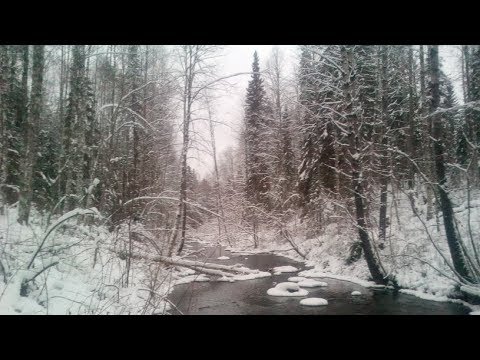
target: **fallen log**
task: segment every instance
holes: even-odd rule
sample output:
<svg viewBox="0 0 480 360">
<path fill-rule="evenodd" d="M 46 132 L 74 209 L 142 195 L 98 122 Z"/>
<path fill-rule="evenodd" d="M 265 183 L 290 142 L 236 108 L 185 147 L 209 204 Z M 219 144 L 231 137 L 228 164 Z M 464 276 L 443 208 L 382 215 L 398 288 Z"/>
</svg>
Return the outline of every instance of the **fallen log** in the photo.
<svg viewBox="0 0 480 360">
<path fill-rule="evenodd" d="M 234 275 L 259 274 L 260 270 L 254 270 L 238 265 L 229 266 L 204 262 L 173 258 L 159 255 L 155 256 L 132 254 L 131 257 L 135 259 L 140 259 L 163 263 L 171 265 L 185 267 L 205 274 L 223 277 L 233 277 Z M 110 249 L 115 253 L 121 257 L 128 257 L 128 254 Z"/>
<path fill-rule="evenodd" d="M 220 270 L 231 272 L 238 274 L 253 273 L 258 273 L 258 270 L 253 270 L 246 268 L 235 266 L 229 266 L 199 261 L 180 259 L 158 255 L 153 257 L 149 257 L 147 258 L 154 261 L 158 261 L 175 265 L 186 267 L 207 268 L 207 269 Z"/>
</svg>

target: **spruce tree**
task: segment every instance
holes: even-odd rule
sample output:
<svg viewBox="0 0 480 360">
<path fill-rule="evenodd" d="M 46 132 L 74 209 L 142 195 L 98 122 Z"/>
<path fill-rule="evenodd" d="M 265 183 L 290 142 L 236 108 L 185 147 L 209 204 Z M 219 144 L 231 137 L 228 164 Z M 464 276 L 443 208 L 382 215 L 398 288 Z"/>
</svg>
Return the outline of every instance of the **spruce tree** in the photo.
<svg viewBox="0 0 480 360">
<path fill-rule="evenodd" d="M 292 116 L 288 113 L 288 109 L 285 109 L 281 118 L 280 131 L 279 167 L 278 171 L 281 181 L 281 208 L 285 209 L 290 207 L 291 201 L 286 203 L 295 190 L 296 173 L 295 158 L 293 147 L 292 135 L 293 131 Z"/>
<path fill-rule="evenodd" d="M 248 199 L 255 205 L 262 205 L 269 209 L 270 206 L 268 196 L 268 192 L 270 188 L 267 160 L 265 157 L 265 149 L 263 145 L 266 140 L 264 136 L 267 122 L 266 115 L 266 94 L 264 89 L 263 80 L 260 75 L 259 58 L 255 51 L 252 67 L 252 77 L 248 84 L 246 96 L 245 119 L 246 135 L 245 133 L 246 163 L 246 174 L 247 176 L 246 189 Z"/>
<path fill-rule="evenodd" d="M 32 86 L 31 87 L 31 104 L 24 138 L 25 146 L 25 157 L 23 161 L 22 171 L 23 175 L 22 184 L 20 193 L 18 222 L 28 224 L 31 204 L 33 193 L 33 184 L 34 170 L 37 151 L 37 137 L 42 109 L 43 99 L 43 91 L 44 59 L 44 45 L 35 45 L 33 49 Z"/>
<path fill-rule="evenodd" d="M 304 209 L 304 213 L 308 213 L 308 208 L 314 205 L 315 201 L 325 193 L 335 196 L 338 192 L 338 180 L 336 170 L 337 155 L 335 147 L 336 132 L 332 122 L 331 106 L 326 104 L 336 103 L 338 94 L 335 89 L 338 76 L 331 68 L 319 59 L 318 52 L 322 51 L 323 55 L 335 57 L 338 51 L 338 46 L 329 46 L 324 49 L 317 47 L 303 46 L 300 64 L 300 102 L 302 106 L 303 119 L 302 130 L 304 139 L 300 159 L 298 190 L 301 198 L 300 204 Z M 326 78 L 333 79 L 331 83 L 325 82 Z"/>
<path fill-rule="evenodd" d="M 27 112 L 28 92 L 27 85 L 28 79 L 29 57 L 29 45 L 19 45 L 6 46 L 6 62 L 4 72 L 4 85 L 5 91 L 3 103 L 4 131 L 5 146 L 4 150 L 5 172 L 5 182 L 4 191 L 6 202 L 13 205 L 18 199 L 19 189 L 21 181 L 21 161 L 24 151 L 24 137 Z"/>
</svg>

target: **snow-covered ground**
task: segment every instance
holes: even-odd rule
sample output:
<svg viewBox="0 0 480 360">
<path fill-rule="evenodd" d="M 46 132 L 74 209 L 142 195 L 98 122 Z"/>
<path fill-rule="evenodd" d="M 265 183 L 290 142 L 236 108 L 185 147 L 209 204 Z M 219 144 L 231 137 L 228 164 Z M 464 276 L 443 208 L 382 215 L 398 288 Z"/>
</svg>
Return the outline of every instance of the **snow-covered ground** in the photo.
<svg viewBox="0 0 480 360">
<path fill-rule="evenodd" d="M 41 243 L 48 231 L 45 217 L 33 210 L 30 226 L 24 226 L 17 223 L 17 210 L 11 207 L 5 214 L 0 216 L 0 261 L 5 269 L 6 275 L 0 271 L 0 314 L 152 314 L 163 313 L 171 308 L 166 297 L 176 281 L 187 274 L 174 270 L 168 272 L 156 264 L 140 260 L 132 261 L 128 286 L 126 282 L 126 261 L 119 255 L 126 247 L 125 228 L 111 234 L 101 223 L 102 219 L 97 219 L 96 225 L 87 225 L 80 223 L 78 216 L 73 217 L 53 230 L 40 248 Z M 24 296 L 21 296 L 22 283 L 32 278 L 27 284 Z M 136 250 L 139 244 L 133 243 Z"/>
<path fill-rule="evenodd" d="M 153 250 L 150 244 L 131 236 L 132 252 L 136 257 L 132 259 L 127 284 L 127 250 L 129 246 L 128 228 L 124 226 L 113 232 L 109 232 L 100 215 L 94 211 L 77 210 L 54 219 L 47 225 L 48 216 L 43 216 L 33 209 L 29 226 L 20 225 L 17 221 L 17 209 L 13 207 L 0 216 L 0 314 L 163 314 L 175 306 L 166 298 L 174 286 L 193 282 L 220 281 L 239 281 L 273 276 L 269 271 L 253 271 L 240 265 L 235 267 L 240 273 L 227 277 L 208 276 L 188 268 L 177 266 L 163 266 L 151 260 Z M 81 218 L 87 214 L 96 214 L 95 220 L 86 225 Z M 144 230 L 142 224 L 135 224 L 131 229 L 140 233 Z M 221 256 L 217 260 L 229 260 L 228 256 Z"/>
<path fill-rule="evenodd" d="M 48 217 L 33 211 L 30 226 L 18 225 L 16 208 L 9 208 L 0 218 L 0 314 L 159 314 L 169 310 L 171 306 L 166 297 L 176 284 L 198 281 L 207 281 L 213 278 L 182 267 L 164 267 L 141 258 L 142 252 L 148 255 L 144 244 L 137 240 L 133 241 L 134 254 L 141 256 L 132 261 L 127 285 L 126 273 L 127 263 L 124 253 L 128 247 L 128 234 L 125 226 L 110 234 L 99 218 L 89 226 L 77 216 L 70 218 L 47 235 L 52 226 L 46 222 Z M 387 235 L 387 246 L 378 250 L 385 271 L 395 276 L 403 292 L 429 300 L 458 302 L 470 307 L 473 314 L 480 314 L 480 306 L 474 306 L 457 299 L 459 287 L 446 261 L 450 259 L 441 216 L 425 219 L 426 207 L 418 196 L 415 200 L 424 224 L 412 212 L 407 197 L 397 192 L 395 199 L 396 203 L 389 214 L 390 224 Z M 274 230 L 264 228 L 259 233 L 259 247 L 254 249 L 252 239 L 246 234 L 236 234 L 235 241 L 230 244 L 228 250 L 237 254 L 256 254 L 270 252 L 304 262 L 313 269 L 302 271 L 289 279 L 289 285 L 298 288 L 297 296 L 308 294 L 301 286 L 310 286 L 320 278 L 333 278 L 352 282 L 367 287 L 379 286 L 371 281 L 368 269 L 363 257 L 352 263 L 347 264 L 350 248 L 358 237 L 354 224 L 347 221 L 333 221 L 325 226 L 318 235 L 312 236 L 307 226 L 294 219 L 286 225 L 294 242 L 306 256 L 305 260 Z M 467 248 L 471 250 L 471 239 L 480 247 L 480 193 L 472 193 L 470 209 L 466 205 L 465 194 L 457 193 L 453 198 L 457 226 Z M 235 281 L 271 276 L 271 272 L 259 271 L 214 280 L 221 281 Z M 202 243 L 209 244 L 209 234 L 216 234 L 216 224 L 207 224 L 197 230 L 196 236 Z M 276 286 L 269 292 L 291 296 L 291 289 Z M 296 267 L 274 267 L 273 273 L 296 272 Z M 477 286 L 462 286 L 462 290 L 471 294 L 478 294 L 480 290 Z"/>
<path fill-rule="evenodd" d="M 449 251 L 446 240 L 441 213 L 426 221 L 426 205 L 417 196 L 416 205 L 421 216 L 421 220 L 413 213 L 407 196 L 401 193 L 396 193 L 396 204 L 389 215 L 391 225 L 387 232 L 387 246 L 379 251 L 383 266 L 386 272 L 394 275 L 399 285 L 416 295 L 423 294 L 431 300 L 443 301 L 457 295 L 455 276 L 443 258 L 450 260 Z M 299 276 L 312 277 L 333 277 L 354 282 L 367 287 L 375 286 L 370 280 L 370 275 L 363 256 L 357 261 L 347 266 L 346 260 L 350 253 L 350 245 L 358 239 L 357 230 L 346 222 L 341 224 L 333 223 L 326 227 L 325 232 L 317 237 L 301 241 L 298 235 L 296 240 L 308 255 L 306 263 L 315 269 L 299 273 Z M 469 216 L 466 204 L 466 197 L 464 193 L 459 192 L 452 195 L 458 228 L 467 248 L 471 249 L 468 227 Z M 474 240 L 480 248 L 480 192 L 471 194 L 470 223 Z M 376 234 L 371 234 L 372 238 L 376 239 Z M 440 250 L 443 256 L 436 250 L 435 246 Z"/>
</svg>

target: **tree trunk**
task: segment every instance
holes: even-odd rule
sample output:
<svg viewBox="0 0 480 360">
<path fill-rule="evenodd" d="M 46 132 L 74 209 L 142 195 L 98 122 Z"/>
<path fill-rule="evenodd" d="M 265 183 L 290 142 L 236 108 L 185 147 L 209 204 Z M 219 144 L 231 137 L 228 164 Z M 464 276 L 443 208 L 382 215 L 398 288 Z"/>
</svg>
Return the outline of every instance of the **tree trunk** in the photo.
<svg viewBox="0 0 480 360">
<path fill-rule="evenodd" d="M 222 228 L 223 226 L 224 233 L 227 240 L 230 245 L 230 240 L 228 239 L 227 230 L 222 202 L 222 197 L 220 185 L 220 181 L 217 160 L 216 146 L 215 137 L 215 131 L 213 122 L 211 116 L 210 104 L 207 99 L 208 114 L 209 116 L 209 126 L 211 141 L 212 151 L 212 155 L 214 163 L 215 181 L 215 189 L 217 197 L 216 202 L 216 208 L 217 212 L 222 216 L 217 218 L 218 224 L 219 237 L 221 236 Z"/>
<path fill-rule="evenodd" d="M 358 232 L 368 267 L 374 282 L 381 284 L 386 284 L 388 279 L 382 272 L 380 265 L 375 256 L 372 246 L 371 241 L 366 228 L 364 194 L 362 183 L 361 171 L 360 154 L 358 150 L 359 133 L 360 124 L 353 105 L 354 99 L 352 95 L 355 80 L 353 75 L 354 59 L 353 49 L 348 46 L 343 46 L 341 50 L 343 63 L 343 83 L 347 117 L 350 131 L 348 136 L 349 146 L 352 182 L 356 213 L 356 217 Z"/>
<path fill-rule="evenodd" d="M 42 94 L 44 66 L 44 45 L 34 45 L 33 50 L 32 80 L 31 91 L 31 104 L 25 139 L 26 149 L 26 154 L 23 166 L 23 181 L 20 194 L 18 222 L 22 224 L 28 224 L 32 198 L 33 196 L 33 172 L 37 150 L 36 137 L 38 131 L 42 108 Z"/>
<path fill-rule="evenodd" d="M 7 83 L 8 79 L 7 75 L 8 69 L 8 46 L 4 45 L 0 45 L 0 139 L 6 139 L 6 112 L 7 114 L 6 105 L 6 96 L 8 88 Z M 5 190 L 3 186 L 6 180 L 6 153 L 7 145 L 5 141 L 0 141 L 0 215 L 4 215 L 4 210 L 5 202 L 4 198 L 5 194 Z"/>
<path fill-rule="evenodd" d="M 424 46 L 420 44 L 420 110 L 420 114 L 424 116 L 427 112 L 426 87 L 426 74 L 425 65 Z M 426 128 L 423 133 L 427 135 L 423 137 L 424 143 L 424 148 L 427 148 L 425 159 L 426 157 L 425 173 L 430 180 L 433 176 L 432 171 L 431 146 L 431 142 L 429 134 L 431 134 L 431 120 L 429 119 L 426 124 Z M 426 184 L 427 220 L 433 219 L 433 195 L 431 187 L 429 184 Z"/>
<path fill-rule="evenodd" d="M 432 118 L 432 135 L 434 139 L 434 161 L 438 183 L 437 189 L 440 199 L 440 203 L 443 215 L 444 224 L 447 240 L 451 255 L 454 267 L 460 276 L 469 281 L 472 281 L 461 246 L 459 235 L 456 231 L 454 223 L 454 215 L 451 202 L 446 187 L 446 176 L 444 158 L 444 150 L 441 117 L 439 114 L 434 114 L 440 103 L 440 86 L 439 82 L 440 76 L 438 45 L 431 45 L 429 48 L 429 65 L 431 97 L 431 101 L 430 112 L 433 113 Z"/>
<path fill-rule="evenodd" d="M 187 193 L 187 158 L 189 142 L 189 134 L 190 112 L 189 95 L 187 95 L 187 100 L 186 113 L 184 118 L 183 137 L 183 145 L 181 163 L 181 174 L 180 193 L 179 212 L 181 220 L 181 235 L 180 244 L 178 249 L 177 254 L 180 255 L 183 249 L 184 244 L 185 240 L 186 229 L 187 211 L 186 207 Z"/>
<path fill-rule="evenodd" d="M 388 145 L 387 131 L 388 125 L 387 80 L 387 47 L 382 45 L 381 56 L 381 113 L 383 133 L 382 142 L 382 150 L 379 152 L 382 157 L 382 162 L 385 167 L 388 167 L 387 162 L 388 153 L 387 149 Z M 380 198 L 379 221 L 379 243 L 383 246 L 386 240 L 387 217 L 388 183 L 388 178 L 389 174 L 381 174 L 380 185 Z M 389 173 L 389 169 L 387 168 L 387 173 Z"/>
<path fill-rule="evenodd" d="M 472 160 L 473 166 L 470 167 L 468 174 L 474 187 L 480 187 L 480 170 L 479 161 L 480 139 L 480 112 L 477 110 L 467 109 L 466 113 L 466 119 L 468 136 L 471 144 L 475 145 L 470 147 L 470 156 Z M 465 59 L 467 95 L 467 101 L 476 101 L 480 100 L 480 46 L 478 45 L 465 46 Z"/>
<path fill-rule="evenodd" d="M 409 111 L 408 115 L 409 121 L 409 128 L 407 145 L 408 155 L 414 159 L 416 158 L 415 139 L 415 111 L 414 107 L 415 103 L 414 97 L 415 91 L 414 67 L 413 52 L 413 47 L 409 46 L 408 50 L 408 54 L 409 92 Z M 409 164 L 408 181 L 408 187 L 411 191 L 414 187 L 415 183 L 415 165 L 412 163 Z"/>
<path fill-rule="evenodd" d="M 68 101 L 67 110 L 63 125 L 63 149 L 60 164 L 61 163 L 59 184 L 60 196 L 67 196 L 61 209 L 71 210 L 77 206 L 78 202 L 77 197 L 81 195 L 83 169 L 81 165 L 83 161 L 83 155 L 82 148 L 84 143 L 84 139 L 85 93 L 85 45 L 74 45 L 72 49 L 72 64 L 70 70 L 70 91 Z"/>
<path fill-rule="evenodd" d="M 197 62 L 196 46 L 189 45 L 184 47 L 184 69 L 185 71 L 183 109 L 183 143 L 181 157 L 181 178 L 180 183 L 179 206 L 176 218 L 175 225 L 170 241 L 170 245 L 168 254 L 170 257 L 173 252 L 180 227 L 181 227 L 181 239 L 177 254 L 180 255 L 184 245 L 185 240 L 187 213 L 186 205 L 187 195 L 187 157 L 190 139 L 189 132 L 191 116 L 192 96 L 192 87 L 195 74 L 196 60 Z"/>
<path fill-rule="evenodd" d="M 29 45 L 21 45 L 19 46 L 10 46 L 11 50 L 10 79 L 9 83 L 10 89 L 10 108 L 7 114 L 7 122 L 6 122 L 8 134 L 7 138 L 6 165 L 6 184 L 11 186 L 4 188 L 6 201 L 9 205 L 15 203 L 19 197 L 19 193 L 14 187 L 21 187 L 21 171 L 22 155 L 24 154 L 23 143 L 23 139 L 25 135 L 27 119 L 28 87 Z M 20 83 L 17 79 L 17 58 L 20 57 L 22 70 Z"/>
<path fill-rule="evenodd" d="M 384 176 L 382 176 L 380 186 L 380 198 L 379 221 L 379 243 L 383 246 L 386 240 L 387 220 L 387 204 L 388 192 L 387 194 L 388 186 L 388 179 Z"/>
</svg>

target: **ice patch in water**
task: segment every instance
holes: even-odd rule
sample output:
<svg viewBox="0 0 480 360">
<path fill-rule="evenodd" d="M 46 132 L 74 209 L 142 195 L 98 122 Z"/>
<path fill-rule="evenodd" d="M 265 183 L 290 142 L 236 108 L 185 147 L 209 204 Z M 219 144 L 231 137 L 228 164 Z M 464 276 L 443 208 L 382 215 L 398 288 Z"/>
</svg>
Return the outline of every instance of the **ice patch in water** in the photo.
<svg viewBox="0 0 480 360">
<path fill-rule="evenodd" d="M 354 291 L 350 294 L 353 296 L 358 296 L 363 294 L 359 291 Z"/>
</svg>

